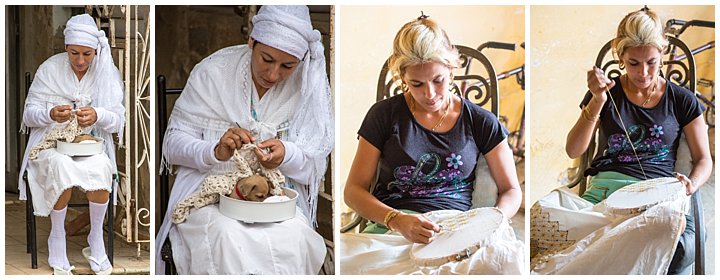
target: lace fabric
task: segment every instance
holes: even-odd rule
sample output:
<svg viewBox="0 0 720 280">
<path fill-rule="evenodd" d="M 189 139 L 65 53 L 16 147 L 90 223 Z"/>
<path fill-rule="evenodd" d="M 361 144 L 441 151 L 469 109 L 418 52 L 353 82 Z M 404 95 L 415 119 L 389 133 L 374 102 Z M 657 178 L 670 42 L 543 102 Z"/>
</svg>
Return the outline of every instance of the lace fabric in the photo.
<svg viewBox="0 0 720 280">
<path fill-rule="evenodd" d="M 246 144 L 240 149 L 235 151 L 230 161 L 234 164 L 235 169 L 224 174 L 216 175 L 209 175 L 204 179 L 199 191 L 192 194 L 176 205 L 173 211 L 172 223 L 182 223 L 187 217 L 192 209 L 199 208 L 219 202 L 219 196 L 230 194 L 238 180 L 254 175 L 259 175 L 268 179 L 272 184 L 270 192 L 273 195 L 282 195 L 282 191 L 280 187 L 285 182 L 285 178 L 278 169 L 266 169 L 259 163 L 256 156 L 253 151 L 257 147 L 253 144 Z"/>
</svg>

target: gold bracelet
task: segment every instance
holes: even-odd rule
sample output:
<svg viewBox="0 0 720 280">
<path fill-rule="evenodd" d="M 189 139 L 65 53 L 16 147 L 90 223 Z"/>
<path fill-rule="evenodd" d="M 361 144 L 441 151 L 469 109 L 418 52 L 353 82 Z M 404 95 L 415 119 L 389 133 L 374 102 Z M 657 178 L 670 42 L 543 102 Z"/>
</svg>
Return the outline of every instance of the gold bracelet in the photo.
<svg viewBox="0 0 720 280">
<path fill-rule="evenodd" d="M 582 110 L 581 115 L 583 118 L 584 119 L 591 122 L 596 122 L 599 120 L 599 116 L 597 116 L 597 115 L 593 117 L 591 113 L 590 114 L 589 106 L 585 105 Z"/>
<path fill-rule="evenodd" d="M 390 229 L 390 227 L 388 224 L 390 221 L 392 219 L 398 215 L 401 212 L 395 209 L 391 209 L 393 210 L 388 211 L 386 215 L 385 216 L 383 223 L 386 227 L 386 228 Z"/>
</svg>

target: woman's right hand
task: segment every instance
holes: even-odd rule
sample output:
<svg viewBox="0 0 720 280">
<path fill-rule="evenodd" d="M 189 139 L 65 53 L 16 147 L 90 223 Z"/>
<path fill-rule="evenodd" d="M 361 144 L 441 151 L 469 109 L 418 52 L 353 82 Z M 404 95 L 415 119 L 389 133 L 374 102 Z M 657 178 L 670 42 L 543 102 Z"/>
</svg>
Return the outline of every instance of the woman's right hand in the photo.
<svg viewBox="0 0 720 280">
<path fill-rule="evenodd" d="M 588 87 L 593 96 L 595 100 L 600 101 L 606 101 L 607 97 L 604 93 L 615 86 L 615 81 L 611 80 L 605 75 L 604 71 L 597 67 L 598 66 L 593 66 L 593 69 L 587 72 L 587 81 Z"/>
<path fill-rule="evenodd" d="M 214 152 L 215 156 L 218 160 L 225 161 L 229 160 L 232 156 L 235 150 L 241 148 L 245 144 L 251 143 L 255 141 L 255 138 L 251 132 L 245 129 L 234 127 L 228 129 L 220 139 L 218 143 L 215 148 Z"/>
<path fill-rule="evenodd" d="M 435 234 L 440 231 L 440 226 L 436 224 L 426 217 L 422 215 L 400 213 L 389 221 L 387 226 L 393 230 L 398 232 L 406 239 L 414 243 L 420 243 L 427 244 L 433 241 Z"/>
<path fill-rule="evenodd" d="M 68 121 L 70 119 L 72 112 L 72 106 L 70 105 L 59 105 L 54 107 L 53 107 L 50 112 L 50 116 L 52 120 L 61 123 Z"/>
</svg>

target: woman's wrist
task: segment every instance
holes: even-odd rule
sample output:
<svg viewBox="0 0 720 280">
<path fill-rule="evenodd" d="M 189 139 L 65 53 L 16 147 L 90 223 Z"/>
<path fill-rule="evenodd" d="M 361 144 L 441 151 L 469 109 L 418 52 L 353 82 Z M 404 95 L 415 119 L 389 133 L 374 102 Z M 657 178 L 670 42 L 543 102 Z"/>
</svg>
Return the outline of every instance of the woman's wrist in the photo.
<svg viewBox="0 0 720 280">
<path fill-rule="evenodd" d="M 604 92 L 603 94 L 597 95 L 593 95 L 588 105 L 591 103 L 598 105 L 598 107 L 602 107 L 607 100 L 607 97 Z"/>
<path fill-rule="evenodd" d="M 390 223 L 399 215 L 401 214 L 401 212 L 395 209 L 392 209 L 387 212 L 383 221 L 383 225 L 384 224 L 386 228 L 391 229 Z"/>
<path fill-rule="evenodd" d="M 593 122 L 594 123 L 598 121 L 599 119 L 599 115 L 591 113 L 589 107 L 589 105 L 585 105 L 581 111 L 581 114 L 582 118 L 589 122 Z"/>
</svg>

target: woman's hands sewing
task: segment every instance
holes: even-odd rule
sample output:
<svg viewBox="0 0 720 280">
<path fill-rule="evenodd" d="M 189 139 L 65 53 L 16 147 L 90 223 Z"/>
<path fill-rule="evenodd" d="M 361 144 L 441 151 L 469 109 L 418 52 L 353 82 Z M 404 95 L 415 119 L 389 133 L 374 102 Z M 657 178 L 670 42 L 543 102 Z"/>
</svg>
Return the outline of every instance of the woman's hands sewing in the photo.
<svg viewBox="0 0 720 280">
<path fill-rule="evenodd" d="M 598 68 L 597 66 L 593 66 L 593 69 L 587 72 L 587 80 L 588 88 L 592 94 L 595 101 L 600 101 L 604 103 L 608 97 L 603 93 L 611 88 L 615 87 L 615 82 L 607 77 L 602 69 Z"/>
<path fill-rule="evenodd" d="M 409 241 L 416 243 L 420 243 L 427 244 L 433 241 L 436 233 L 440 232 L 441 227 L 422 215 L 399 213 L 398 215 L 389 221 L 387 226 L 398 232 Z"/>
<path fill-rule="evenodd" d="M 259 161 L 262 166 L 268 169 L 273 169 L 278 167 L 283 162 L 285 155 L 285 149 L 284 145 L 281 140 L 275 139 L 269 139 L 261 143 L 257 144 L 257 149 L 254 151 Z"/>
<path fill-rule="evenodd" d="M 252 133 L 244 128 L 234 127 L 227 130 L 220 139 L 214 150 L 215 157 L 219 160 L 226 161 L 232 157 L 234 150 L 239 149 L 245 144 L 253 143 L 257 140 Z M 258 144 L 254 152 L 258 158 L 258 160 L 263 167 L 270 169 L 276 168 L 283 162 L 285 155 L 285 148 L 283 143 L 277 139 L 270 139 Z"/>
<path fill-rule="evenodd" d="M 87 127 L 93 125 L 97 120 L 97 114 L 94 108 L 92 107 L 80 107 L 76 113 L 78 124 L 81 127 Z"/>
<path fill-rule="evenodd" d="M 54 107 L 53 107 L 50 112 L 50 118 L 54 121 L 61 123 L 68 121 L 70 119 L 72 112 L 72 106 L 70 105 L 59 105 Z"/>
<path fill-rule="evenodd" d="M 78 109 L 77 109 L 75 113 L 78 121 L 78 125 L 82 127 L 87 127 L 93 125 L 97 120 L 97 113 L 93 107 L 83 107 Z M 69 120 L 73 112 L 72 105 L 59 105 L 51 108 L 50 115 L 51 119 L 59 123 L 65 122 Z"/>
<path fill-rule="evenodd" d="M 255 138 L 251 132 L 247 130 L 242 128 L 232 127 L 227 130 L 220 139 L 218 143 L 215 148 L 214 152 L 215 156 L 218 160 L 225 161 L 229 160 L 232 156 L 235 150 L 241 148 L 245 144 L 254 142 Z"/>
<path fill-rule="evenodd" d="M 674 174 L 677 179 L 685 186 L 686 190 L 686 195 L 690 196 L 691 195 L 697 190 L 697 188 L 692 180 L 688 177 L 682 174 L 675 172 Z"/>
</svg>

